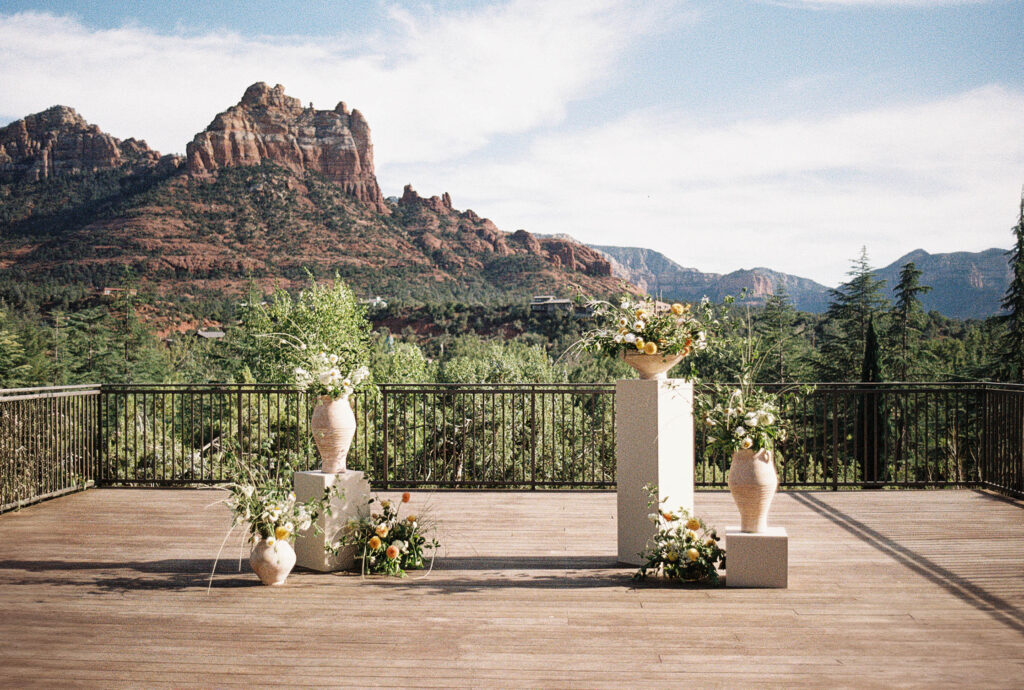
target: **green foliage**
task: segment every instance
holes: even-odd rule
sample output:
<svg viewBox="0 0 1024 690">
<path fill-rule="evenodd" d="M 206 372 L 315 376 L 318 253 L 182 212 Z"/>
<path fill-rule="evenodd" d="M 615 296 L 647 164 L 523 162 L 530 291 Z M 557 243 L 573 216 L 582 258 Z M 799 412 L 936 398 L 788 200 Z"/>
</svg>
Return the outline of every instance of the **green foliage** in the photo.
<svg viewBox="0 0 1024 690">
<path fill-rule="evenodd" d="M 515 341 L 488 340 L 467 336 L 456 341 L 438 368 L 439 381 L 449 383 L 549 383 L 565 381 L 565 372 L 563 367 L 553 362 L 543 347 Z"/>
<path fill-rule="evenodd" d="M 260 382 L 295 382 L 295 369 L 307 365 L 308 353 L 332 353 L 340 357 L 336 367 L 343 372 L 353 371 L 369 360 L 370 328 L 364 309 L 358 302 L 354 294 L 337 276 L 332 283 L 323 286 L 311 279 L 308 286 L 295 297 L 283 289 L 277 289 L 266 303 L 254 289 L 241 310 L 241 325 L 232 336 L 230 343 L 239 362 L 253 379 Z"/>
<path fill-rule="evenodd" d="M 906 381 L 913 380 L 923 353 L 921 347 L 921 335 L 926 319 L 920 303 L 919 295 L 927 293 L 932 287 L 920 285 L 919 279 L 922 273 L 912 261 L 901 267 L 898 283 L 894 289 L 895 301 L 889 313 L 890 326 L 887 335 L 890 346 L 888 358 L 893 380 Z"/>
</svg>

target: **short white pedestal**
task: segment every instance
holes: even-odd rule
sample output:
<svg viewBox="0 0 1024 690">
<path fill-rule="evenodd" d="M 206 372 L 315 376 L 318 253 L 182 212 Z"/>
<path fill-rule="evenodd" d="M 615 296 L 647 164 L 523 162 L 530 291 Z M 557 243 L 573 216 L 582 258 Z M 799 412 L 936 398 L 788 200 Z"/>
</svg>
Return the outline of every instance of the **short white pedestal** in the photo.
<svg viewBox="0 0 1024 690">
<path fill-rule="evenodd" d="M 788 588 L 788 535 L 784 527 L 769 527 L 766 532 L 758 533 L 741 532 L 738 527 L 728 527 L 726 531 L 726 587 L 759 588 Z"/>
<path fill-rule="evenodd" d="M 347 470 L 336 474 L 326 474 L 320 471 L 308 472 L 296 472 L 294 476 L 294 491 L 299 502 L 321 497 L 328 487 L 337 487 L 344 490 L 342 498 L 335 497 L 332 503 L 333 515 L 320 515 L 317 524 L 323 532 L 319 535 L 312 529 L 297 532 L 295 547 L 298 566 L 323 572 L 347 569 L 353 567 L 354 547 L 347 547 L 334 556 L 325 552 L 325 546 L 334 539 L 350 519 L 360 519 L 369 515 L 370 486 L 363 472 Z"/>
<path fill-rule="evenodd" d="M 681 508 L 693 511 L 694 487 L 694 454 L 693 385 L 680 379 L 642 380 L 619 380 L 616 385 L 616 402 L 618 561 L 638 566 L 641 562 L 640 554 L 657 528 L 647 517 L 654 510 L 647 505 L 648 497 L 643 487 L 648 484 L 657 484 L 660 498 L 669 498 L 664 508 L 674 510 Z"/>
</svg>

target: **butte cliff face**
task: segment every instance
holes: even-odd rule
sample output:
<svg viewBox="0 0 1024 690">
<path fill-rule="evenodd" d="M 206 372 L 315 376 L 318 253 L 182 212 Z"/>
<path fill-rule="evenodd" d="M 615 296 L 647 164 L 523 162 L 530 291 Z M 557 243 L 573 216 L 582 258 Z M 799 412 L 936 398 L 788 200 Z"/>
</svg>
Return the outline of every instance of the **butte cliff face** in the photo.
<svg viewBox="0 0 1024 690">
<path fill-rule="evenodd" d="M 196 135 L 187 147 L 188 171 L 195 176 L 209 175 L 221 167 L 254 166 L 267 161 L 297 173 L 309 171 L 321 174 L 341 187 L 346 193 L 371 206 L 379 213 L 388 212 L 374 173 L 372 145 L 368 123 L 358 110 L 349 111 L 343 101 L 333 110 L 319 110 L 303 106 L 299 100 L 285 95 L 283 85 L 272 87 L 260 82 L 249 87 L 238 104 L 217 115 L 206 130 Z"/>
<path fill-rule="evenodd" d="M 150 149 L 145 142 L 131 138 L 123 141 L 101 131 L 98 126 L 89 124 L 72 108 L 59 105 L 13 122 L 0 130 L 0 183 L 34 182 L 61 175 L 74 174 L 131 165 L 155 166 L 160 160 L 159 153 Z"/>
<path fill-rule="evenodd" d="M 569 239 L 544 237 L 538 237 L 524 230 L 507 233 L 497 228 L 491 220 L 481 217 L 471 210 L 459 211 L 453 208 L 449 193 L 424 199 L 407 184 L 398 203 L 398 209 L 416 245 L 446 266 L 459 271 L 478 271 L 484 269 L 496 257 L 524 257 L 538 259 L 554 270 L 572 272 L 599 279 L 611 279 L 613 270 L 610 261 L 599 252 Z M 605 290 L 616 283 L 609 280 L 604 284 Z"/>
</svg>

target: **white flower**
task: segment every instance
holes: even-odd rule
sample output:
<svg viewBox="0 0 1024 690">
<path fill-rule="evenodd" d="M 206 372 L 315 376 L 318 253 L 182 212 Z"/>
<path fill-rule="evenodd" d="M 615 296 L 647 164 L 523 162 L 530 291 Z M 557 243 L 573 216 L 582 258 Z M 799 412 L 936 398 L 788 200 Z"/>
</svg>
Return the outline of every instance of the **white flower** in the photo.
<svg viewBox="0 0 1024 690">
<path fill-rule="evenodd" d="M 638 320 L 633 323 L 633 330 L 640 331 L 644 330 L 645 324 L 642 320 Z"/>
<path fill-rule="evenodd" d="M 774 424 L 775 420 L 775 416 L 770 413 L 766 413 L 763 418 L 764 419 L 764 423 L 769 425 Z"/>
<path fill-rule="evenodd" d="M 352 383 L 351 379 L 347 378 L 341 382 L 342 387 L 343 387 L 347 389 L 351 389 L 353 384 Z"/>
<path fill-rule="evenodd" d="M 326 371 L 319 374 L 319 379 L 320 383 L 326 386 L 331 385 L 333 377 L 330 371 Z"/>
<path fill-rule="evenodd" d="M 617 334 L 613 337 L 613 341 L 616 343 L 623 343 L 624 339 L 623 335 L 619 334 Z"/>
<path fill-rule="evenodd" d="M 647 516 L 649 520 L 654 523 L 658 523 L 659 521 L 659 515 L 656 513 L 651 513 Z"/>
<path fill-rule="evenodd" d="M 717 438 L 709 436 L 706 440 L 707 443 L 710 444 L 717 442 Z"/>
<path fill-rule="evenodd" d="M 338 355 L 332 353 L 332 354 L 328 355 L 327 359 L 330 364 L 334 365 L 338 363 L 339 359 Z"/>
<path fill-rule="evenodd" d="M 276 544 L 276 540 L 277 541 L 275 537 L 271 536 L 272 537 L 267 537 L 266 541 L 268 545 L 272 547 Z"/>
<path fill-rule="evenodd" d="M 630 302 L 627 300 L 623 300 L 620 305 L 621 310 L 622 309 L 629 309 L 630 307 Z"/>
<path fill-rule="evenodd" d="M 750 449 L 753 445 L 753 440 L 748 436 L 742 439 L 741 443 L 741 447 L 745 449 Z"/>
<path fill-rule="evenodd" d="M 391 546 L 396 548 L 400 552 L 405 552 L 407 545 L 401 540 L 394 540 L 391 544 Z"/>
<path fill-rule="evenodd" d="M 360 383 L 369 376 L 369 369 L 365 366 L 361 366 L 351 373 L 350 377 L 354 385 L 358 385 Z"/>
<path fill-rule="evenodd" d="M 716 424 L 715 420 L 709 416 L 709 417 L 706 418 L 705 422 L 707 427 L 714 427 Z"/>
<path fill-rule="evenodd" d="M 636 339 L 636 335 L 632 333 L 627 333 L 624 337 L 625 342 L 631 344 L 635 343 Z"/>
<path fill-rule="evenodd" d="M 757 426 L 758 420 L 757 414 L 752 413 L 748 413 L 745 418 L 745 422 L 747 426 L 752 428 Z"/>
<path fill-rule="evenodd" d="M 303 531 L 310 529 L 312 524 L 311 520 L 307 519 L 299 522 L 299 529 Z"/>
<path fill-rule="evenodd" d="M 734 435 L 738 438 L 744 437 L 747 433 L 746 429 L 742 426 L 738 426 L 734 431 Z"/>
<path fill-rule="evenodd" d="M 248 498 L 252 497 L 255 491 L 255 487 L 250 485 L 246 485 L 241 488 L 242 493 Z"/>
<path fill-rule="evenodd" d="M 288 494 L 288 500 L 292 501 L 293 503 L 296 499 L 296 495 L 293 491 Z"/>
</svg>

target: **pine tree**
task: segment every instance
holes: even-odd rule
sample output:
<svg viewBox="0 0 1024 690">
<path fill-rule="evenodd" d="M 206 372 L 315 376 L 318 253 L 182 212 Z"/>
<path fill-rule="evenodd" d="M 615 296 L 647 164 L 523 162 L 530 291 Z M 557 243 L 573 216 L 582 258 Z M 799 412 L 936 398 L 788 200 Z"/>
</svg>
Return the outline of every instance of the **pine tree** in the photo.
<svg viewBox="0 0 1024 690">
<path fill-rule="evenodd" d="M 875 277 L 867 255 L 866 248 L 862 248 L 860 256 L 853 261 L 849 272 L 850 280 L 831 291 L 831 302 L 824 316 L 818 354 L 815 364 L 818 376 L 823 381 L 856 381 L 862 372 L 869 328 L 886 305 L 886 300 L 881 293 L 885 281 Z"/>
<path fill-rule="evenodd" d="M 902 266 L 897 286 L 894 288 L 895 302 L 890 312 L 890 327 L 887 334 L 892 353 L 890 357 L 892 378 L 898 381 L 907 381 L 912 378 L 915 367 L 920 358 L 919 342 L 925 315 L 920 303 L 919 295 L 929 292 L 932 287 L 920 285 L 919 279 L 922 273 L 912 261 Z"/>
<path fill-rule="evenodd" d="M 879 482 L 879 449 L 881 413 L 879 392 L 874 385 L 881 380 L 880 357 L 880 348 L 873 318 L 869 318 L 864 344 L 864 351 L 861 375 L 864 391 L 859 395 L 856 426 L 858 439 L 855 445 L 861 470 L 861 476 L 866 485 Z"/>
<path fill-rule="evenodd" d="M 1007 313 L 1001 318 L 1006 328 L 1003 338 L 1003 352 L 1007 378 L 1024 383 L 1024 190 L 1022 190 L 1018 223 L 1012 230 L 1015 237 L 1014 248 L 1007 252 L 1012 274 L 1011 281 L 1001 305 Z"/>
<path fill-rule="evenodd" d="M 774 292 L 767 300 L 760 316 L 759 330 L 775 350 L 771 359 L 774 365 L 774 377 L 778 381 L 782 382 L 786 381 L 793 365 L 787 360 L 794 337 L 794 325 L 796 321 L 796 313 L 784 284 L 780 281 L 775 287 Z M 764 367 L 767 374 L 768 367 Z"/>
</svg>

